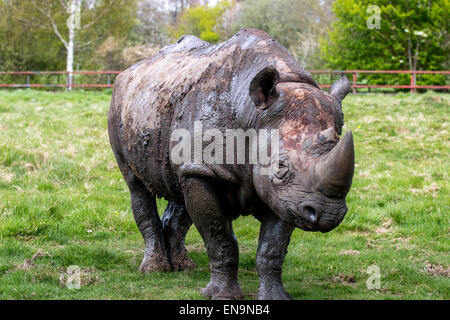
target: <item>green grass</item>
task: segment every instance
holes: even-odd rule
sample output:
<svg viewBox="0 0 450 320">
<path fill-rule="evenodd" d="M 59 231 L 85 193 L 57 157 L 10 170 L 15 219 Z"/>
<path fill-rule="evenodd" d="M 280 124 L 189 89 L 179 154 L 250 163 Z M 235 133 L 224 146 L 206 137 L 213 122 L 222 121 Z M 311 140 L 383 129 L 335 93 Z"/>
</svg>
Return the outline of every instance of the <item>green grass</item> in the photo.
<svg viewBox="0 0 450 320">
<path fill-rule="evenodd" d="M 142 275 L 137 270 L 143 254 L 143 242 L 132 216 L 127 188 L 116 165 L 107 137 L 106 115 L 111 92 L 48 92 L 28 90 L 0 91 L 0 299 L 202 299 L 200 291 L 209 281 L 208 261 L 201 238 L 195 228 L 191 228 L 186 239 L 189 254 L 199 266 L 194 271 Z M 450 95 L 429 93 L 427 94 L 369 95 L 348 96 L 344 102 L 345 128 L 353 130 L 356 149 L 356 168 L 353 186 L 348 197 L 349 212 L 338 228 L 326 234 L 295 230 L 284 266 L 283 276 L 286 289 L 297 299 L 450 299 L 449 260 L 449 208 L 449 127 Z M 240 264 L 239 279 L 244 293 L 249 299 L 255 296 L 258 284 L 255 262 L 259 223 L 251 217 L 241 217 L 233 223 L 240 247 Z M 79 265 L 83 272 L 83 286 L 78 290 L 70 290 L 61 284 L 60 277 L 70 265 Z M 381 269 L 381 288 L 377 290 L 366 289 L 367 268 L 375 263 Z M 49 253 L 27 263 L 38 250 Z M 164 209 L 164 202 L 160 200 L 160 211 Z"/>
</svg>

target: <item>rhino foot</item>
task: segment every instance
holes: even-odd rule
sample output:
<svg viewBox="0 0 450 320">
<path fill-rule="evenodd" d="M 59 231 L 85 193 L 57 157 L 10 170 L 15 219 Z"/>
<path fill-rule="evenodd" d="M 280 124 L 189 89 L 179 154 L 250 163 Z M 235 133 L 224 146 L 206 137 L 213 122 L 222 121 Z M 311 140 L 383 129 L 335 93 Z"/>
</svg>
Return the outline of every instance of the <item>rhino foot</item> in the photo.
<svg viewBox="0 0 450 320">
<path fill-rule="evenodd" d="M 258 289 L 258 293 L 257 298 L 259 300 L 293 300 L 293 299 L 289 293 L 285 290 L 281 284 L 269 287 L 261 287 Z"/>
<path fill-rule="evenodd" d="M 207 298 L 214 300 L 234 300 L 243 299 L 244 296 L 237 281 L 235 281 L 230 284 L 225 285 L 225 284 L 216 283 L 211 281 L 202 291 L 202 295 Z"/>
<path fill-rule="evenodd" d="M 186 250 L 179 252 L 172 252 L 169 256 L 169 258 L 172 268 L 173 271 L 178 271 L 191 270 L 196 268 L 197 266 L 187 254 Z"/>
<path fill-rule="evenodd" d="M 162 272 L 168 272 L 172 270 L 171 266 L 166 255 L 160 254 L 152 254 L 151 256 L 147 255 L 145 255 L 141 264 L 139 268 L 139 271 L 143 273 Z"/>
<path fill-rule="evenodd" d="M 186 210 L 184 205 L 181 205 L 174 202 L 169 202 L 161 219 L 163 227 L 163 234 L 164 236 L 167 254 L 173 271 L 179 271 L 188 270 L 196 268 L 196 264 L 188 257 L 185 245 L 185 240 L 186 234 L 192 224 L 192 222 Z"/>
</svg>

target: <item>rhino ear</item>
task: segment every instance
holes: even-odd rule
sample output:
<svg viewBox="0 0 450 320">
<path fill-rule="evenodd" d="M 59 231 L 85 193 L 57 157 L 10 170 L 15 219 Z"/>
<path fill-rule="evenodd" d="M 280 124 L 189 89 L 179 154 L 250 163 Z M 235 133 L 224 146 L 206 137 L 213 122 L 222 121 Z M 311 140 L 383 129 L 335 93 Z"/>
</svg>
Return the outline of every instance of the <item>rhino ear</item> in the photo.
<svg viewBox="0 0 450 320">
<path fill-rule="evenodd" d="M 249 93 L 257 108 L 263 110 L 269 107 L 273 101 L 277 98 L 278 94 L 275 88 L 280 78 L 279 74 L 275 67 L 269 66 L 259 72 L 254 78 L 251 82 L 249 89 Z"/>
<path fill-rule="evenodd" d="M 347 77 L 343 76 L 333 84 L 329 90 L 330 95 L 334 97 L 340 104 L 347 94 L 351 91 L 351 87 L 350 82 Z"/>
</svg>

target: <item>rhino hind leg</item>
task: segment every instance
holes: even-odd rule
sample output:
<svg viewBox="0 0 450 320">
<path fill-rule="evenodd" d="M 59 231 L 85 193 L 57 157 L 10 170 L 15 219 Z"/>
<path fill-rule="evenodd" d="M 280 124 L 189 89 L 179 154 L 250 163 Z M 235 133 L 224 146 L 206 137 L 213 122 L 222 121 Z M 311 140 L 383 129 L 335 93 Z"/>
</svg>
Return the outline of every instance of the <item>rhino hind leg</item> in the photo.
<svg viewBox="0 0 450 320">
<path fill-rule="evenodd" d="M 202 292 L 203 296 L 216 300 L 223 300 L 242 299 L 243 295 L 237 279 L 239 256 L 239 250 L 236 238 L 233 232 L 231 219 L 227 218 L 218 198 L 211 183 L 200 179 L 193 178 L 185 180 L 184 192 L 186 208 L 191 218 L 204 241 L 209 260 L 210 278 L 210 282 Z"/>
<path fill-rule="evenodd" d="M 158 214 L 155 196 L 151 193 L 132 171 L 125 158 L 121 145 L 117 129 L 119 126 L 116 117 L 110 115 L 108 118 L 108 130 L 110 141 L 117 163 L 130 191 L 131 197 L 131 204 L 133 215 L 139 230 L 144 238 L 145 244 L 145 251 L 143 260 L 138 270 L 145 273 L 156 271 L 171 271 L 171 267 L 167 256 L 162 229 L 162 224 Z M 112 104 L 109 111 L 114 110 L 114 104 Z"/>
<path fill-rule="evenodd" d="M 192 222 L 183 204 L 178 204 L 174 202 L 169 202 L 162 217 L 163 234 L 165 242 L 167 254 L 173 271 L 179 271 L 192 269 L 196 268 L 196 264 L 189 258 L 185 245 L 185 237 L 192 223 Z"/>
<path fill-rule="evenodd" d="M 131 203 L 133 215 L 137 225 L 145 241 L 145 251 L 143 260 L 138 270 L 144 273 L 148 273 L 156 271 L 163 272 L 171 271 L 171 267 L 167 255 L 162 230 L 162 224 L 158 215 L 157 207 L 155 198 L 135 176 L 130 172 L 125 178 L 130 190 L 131 196 Z"/>
<path fill-rule="evenodd" d="M 256 266 L 260 281 L 257 298 L 260 300 L 291 300 L 292 298 L 283 287 L 282 280 L 282 265 L 285 257 L 292 233 L 295 227 L 283 221 L 274 215 L 267 215 L 261 219 L 261 224 L 260 233 L 256 258 Z"/>
</svg>

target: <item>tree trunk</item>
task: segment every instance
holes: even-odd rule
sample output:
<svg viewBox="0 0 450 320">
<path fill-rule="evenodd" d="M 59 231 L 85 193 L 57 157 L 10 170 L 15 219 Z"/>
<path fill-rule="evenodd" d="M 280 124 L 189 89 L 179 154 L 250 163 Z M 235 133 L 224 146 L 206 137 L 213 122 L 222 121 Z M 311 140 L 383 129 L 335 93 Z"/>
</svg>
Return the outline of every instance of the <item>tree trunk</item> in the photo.
<svg viewBox="0 0 450 320">
<path fill-rule="evenodd" d="M 67 82 L 68 86 L 68 90 L 71 91 L 72 89 L 71 85 L 73 84 L 73 73 L 74 53 L 74 43 L 73 38 L 70 37 L 71 32 L 69 32 L 69 39 L 68 43 L 67 52 L 67 65 L 66 70 L 68 73 Z"/>
<path fill-rule="evenodd" d="M 416 50 L 415 50 L 413 70 L 415 71 L 418 70 L 418 61 L 419 53 L 420 41 L 419 36 L 417 36 L 416 41 Z M 417 78 L 416 77 L 416 73 L 414 73 L 414 85 L 416 85 L 417 81 L 416 83 Z M 414 91 L 416 91 L 415 89 Z"/>
<path fill-rule="evenodd" d="M 412 54 L 412 51 L 411 36 L 409 36 L 408 41 L 408 60 L 409 70 L 414 71 L 415 67 L 414 69 Z M 412 74 L 413 78 L 411 85 L 415 85 L 415 74 L 416 73 Z M 410 89 L 411 93 L 415 92 L 415 89 L 412 88 Z"/>
<path fill-rule="evenodd" d="M 69 17 L 67 23 L 68 30 L 69 36 L 68 34 L 67 49 L 67 61 L 66 70 L 68 73 L 67 82 L 69 92 L 72 90 L 73 79 L 74 49 L 75 31 L 76 25 L 76 15 L 79 11 L 77 10 L 78 0 L 71 0 L 70 2 Z"/>
<path fill-rule="evenodd" d="M 411 43 L 411 39 L 410 35 L 408 39 L 407 50 L 408 61 L 409 69 L 412 70 L 413 70 L 412 56 L 411 47 L 412 46 Z"/>
</svg>

